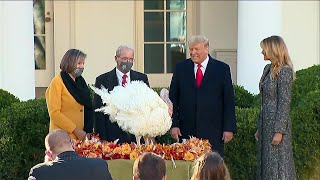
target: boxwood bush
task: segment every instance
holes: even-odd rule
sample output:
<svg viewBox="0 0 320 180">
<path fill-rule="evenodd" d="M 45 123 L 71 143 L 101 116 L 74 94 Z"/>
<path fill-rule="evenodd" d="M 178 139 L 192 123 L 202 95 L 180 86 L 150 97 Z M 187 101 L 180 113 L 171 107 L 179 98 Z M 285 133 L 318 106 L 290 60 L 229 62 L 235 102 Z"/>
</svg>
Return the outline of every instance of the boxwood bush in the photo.
<svg viewBox="0 0 320 180">
<path fill-rule="evenodd" d="M 320 129 L 320 89 L 315 91 L 311 91 L 304 97 L 304 101 L 296 108 L 291 111 L 293 144 L 294 155 L 296 168 L 298 179 L 309 179 L 315 172 L 315 170 L 320 168 L 320 135 L 319 137 Z M 320 178 L 320 172 L 318 172 L 318 178 Z"/>
<path fill-rule="evenodd" d="M 228 143 L 225 147 L 225 161 L 230 171 L 232 179 L 247 180 L 256 179 L 256 167 L 257 162 L 256 155 L 257 154 L 256 141 L 254 137 L 254 133 L 256 132 L 256 122 L 259 110 L 260 109 L 254 108 L 236 108 L 237 129 L 237 133 L 235 133 L 233 140 Z"/>
<path fill-rule="evenodd" d="M 0 110 L 5 108 L 9 106 L 13 103 L 15 102 L 19 102 L 19 99 L 7 91 L 6 91 L 2 89 L 0 89 Z"/>
<path fill-rule="evenodd" d="M 259 100 L 257 95 L 254 95 L 245 89 L 244 88 L 243 86 L 235 85 L 234 84 L 235 98 L 235 103 L 237 107 L 241 108 L 258 107 L 259 107 Z"/>
<path fill-rule="evenodd" d="M 305 69 L 303 69 L 296 72 L 296 79 L 293 84 L 293 87 L 291 107 L 294 108 L 300 105 L 304 99 L 307 94 L 311 91 L 318 90 L 320 90 L 320 65 L 315 65 Z"/>
<path fill-rule="evenodd" d="M 36 99 L 12 104 L 1 112 L 0 116 L 2 120 L 0 122 L 0 130 L 2 135 L 0 138 L 0 179 L 4 179 L 8 180 L 15 179 L 26 179 L 29 171 L 31 167 L 40 162 L 43 161 L 44 155 L 44 138 L 48 132 L 49 120 L 46 104 L 44 99 Z"/>
</svg>

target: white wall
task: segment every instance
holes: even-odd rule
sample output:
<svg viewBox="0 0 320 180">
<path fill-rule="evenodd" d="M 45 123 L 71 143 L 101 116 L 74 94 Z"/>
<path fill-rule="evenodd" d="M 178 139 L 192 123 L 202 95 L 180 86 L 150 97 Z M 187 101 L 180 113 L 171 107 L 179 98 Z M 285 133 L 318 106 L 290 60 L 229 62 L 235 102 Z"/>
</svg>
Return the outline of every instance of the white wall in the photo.
<svg viewBox="0 0 320 180">
<path fill-rule="evenodd" d="M 238 18 L 238 38 L 237 75 L 237 79 L 238 85 L 244 86 L 244 88 L 252 93 L 257 94 L 259 93 L 259 83 L 264 67 L 270 61 L 264 61 L 261 52 L 260 44 L 261 40 L 272 35 L 281 35 L 281 30 L 282 24 L 281 11 L 282 3 L 279 1 L 239 1 Z"/>
<path fill-rule="evenodd" d="M 200 15 L 199 19 L 200 23 L 200 34 L 204 35 L 209 39 L 211 44 L 210 47 L 210 53 L 214 49 L 237 49 L 237 19 L 238 13 L 237 9 L 238 3 L 237 1 L 215 1 L 202 0 L 200 3 Z"/>
<path fill-rule="evenodd" d="M 282 13 L 283 28 L 283 36 L 286 43 L 296 71 L 302 69 L 312 66 L 314 64 L 320 64 L 320 57 L 319 53 L 320 49 L 320 28 L 320 1 L 283 1 Z"/>
<path fill-rule="evenodd" d="M 16 96 L 23 101 L 35 98 L 35 69 L 34 58 L 33 21 L 33 1 L 0 1 L 0 72 L 0 88 L 5 90 Z"/>
<path fill-rule="evenodd" d="M 63 55 L 68 48 L 77 48 L 85 52 L 87 55 L 84 74 L 87 83 L 94 84 L 96 76 L 111 70 L 116 66 L 114 59 L 116 49 L 119 45 L 124 44 L 128 45 L 134 48 L 134 26 L 134 1 L 73 1 L 69 2 L 61 1 L 55 1 L 55 10 L 56 14 L 55 21 L 55 38 L 56 42 L 55 47 L 60 48 L 55 50 L 56 73 L 59 73 L 59 64 Z"/>
</svg>

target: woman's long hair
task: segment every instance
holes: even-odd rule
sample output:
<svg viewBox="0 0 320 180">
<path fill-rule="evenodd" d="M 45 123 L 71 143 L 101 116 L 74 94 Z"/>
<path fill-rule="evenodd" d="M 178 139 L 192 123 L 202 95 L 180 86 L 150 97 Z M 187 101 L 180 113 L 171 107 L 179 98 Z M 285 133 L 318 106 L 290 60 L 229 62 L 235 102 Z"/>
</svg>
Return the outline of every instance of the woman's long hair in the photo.
<svg viewBox="0 0 320 180">
<path fill-rule="evenodd" d="M 271 63 L 271 80 L 275 80 L 278 76 L 282 67 L 286 65 L 288 65 L 293 71 L 293 77 L 295 77 L 295 75 L 293 65 L 290 57 L 288 51 L 287 47 L 283 39 L 279 36 L 271 36 L 264 39 L 259 43 L 261 47 L 265 53 L 266 57 L 270 59 Z"/>
<path fill-rule="evenodd" d="M 191 180 L 231 180 L 230 175 L 228 170 L 222 158 L 219 154 L 215 152 L 210 152 L 212 153 L 207 153 L 199 157 L 196 162 L 194 166 L 194 171 Z"/>
</svg>

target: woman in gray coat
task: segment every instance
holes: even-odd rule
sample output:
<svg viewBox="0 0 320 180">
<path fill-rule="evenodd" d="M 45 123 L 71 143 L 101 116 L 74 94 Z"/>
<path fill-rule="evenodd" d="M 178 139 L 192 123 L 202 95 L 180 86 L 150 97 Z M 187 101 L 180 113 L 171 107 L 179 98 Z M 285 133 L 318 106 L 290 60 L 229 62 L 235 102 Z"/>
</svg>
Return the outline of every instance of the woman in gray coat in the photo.
<svg viewBox="0 0 320 180">
<path fill-rule="evenodd" d="M 264 58 L 264 60 L 270 60 L 272 63 L 265 66 L 259 85 L 261 98 L 261 108 L 257 124 L 257 131 L 255 135 L 256 139 L 258 142 L 258 179 L 265 180 L 296 180 L 292 148 L 291 137 L 290 105 L 291 97 L 291 88 L 295 75 L 290 57 L 289 56 L 287 48 L 282 38 L 278 36 L 272 36 L 262 40 L 260 44 Z"/>
</svg>

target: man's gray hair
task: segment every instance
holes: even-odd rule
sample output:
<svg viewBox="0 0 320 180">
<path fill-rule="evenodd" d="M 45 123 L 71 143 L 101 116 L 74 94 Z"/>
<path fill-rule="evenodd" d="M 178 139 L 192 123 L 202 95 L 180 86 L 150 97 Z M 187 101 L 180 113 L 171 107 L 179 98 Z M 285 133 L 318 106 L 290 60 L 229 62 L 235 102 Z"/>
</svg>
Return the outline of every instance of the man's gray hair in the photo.
<svg viewBox="0 0 320 180">
<path fill-rule="evenodd" d="M 134 54 L 134 52 L 133 48 L 130 47 L 125 45 L 121 45 L 121 47 L 120 45 L 116 51 L 116 56 L 119 57 L 120 57 L 121 54 L 122 56 L 123 51 L 128 50 L 132 51 Z"/>
<path fill-rule="evenodd" d="M 209 41 L 205 36 L 201 35 L 197 35 L 190 37 L 190 38 L 188 42 L 188 45 L 189 47 L 196 44 L 200 43 L 204 43 L 205 48 L 206 47 L 209 47 Z"/>
</svg>

